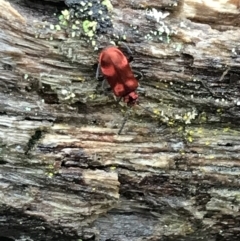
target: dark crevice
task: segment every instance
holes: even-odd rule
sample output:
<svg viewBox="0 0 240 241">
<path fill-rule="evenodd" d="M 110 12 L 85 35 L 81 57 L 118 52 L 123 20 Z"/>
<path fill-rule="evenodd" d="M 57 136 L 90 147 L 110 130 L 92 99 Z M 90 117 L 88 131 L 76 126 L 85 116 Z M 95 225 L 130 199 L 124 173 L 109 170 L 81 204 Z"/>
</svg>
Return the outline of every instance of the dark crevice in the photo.
<svg viewBox="0 0 240 241">
<path fill-rule="evenodd" d="M 59 104 L 59 102 L 58 95 L 52 91 L 51 86 L 47 84 L 42 84 L 42 88 L 41 89 L 40 88 L 38 92 L 42 99 L 44 99 L 44 102 L 47 104 Z"/>
<path fill-rule="evenodd" d="M 186 53 L 182 53 L 181 55 L 183 59 L 185 65 L 190 66 L 192 66 L 194 61 L 194 57 L 191 55 Z"/>
<path fill-rule="evenodd" d="M 13 69 L 12 65 L 8 64 L 3 64 L 3 69 L 8 71 L 12 71 Z"/>
<path fill-rule="evenodd" d="M 48 240 L 49 241 L 75 241 L 80 238 L 75 234 L 71 236 L 67 235 L 65 230 L 61 227 L 53 227 L 48 224 L 40 215 L 32 216 L 26 214 L 21 210 L 20 210 L 2 204 L 0 212 L 2 224 L 0 228 L 0 241 L 6 241 L 23 240 L 27 241 L 33 240 L 44 241 Z M 42 227 L 41 231 L 35 227 Z"/>
<path fill-rule="evenodd" d="M 4 111 L 0 111 L 0 115 L 6 115 L 8 114 Z"/>
<path fill-rule="evenodd" d="M 8 162 L 2 159 L 0 159 L 0 165 L 4 165 L 8 163 Z M 0 240 L 1 240 L 1 239 L 0 238 Z"/>
<path fill-rule="evenodd" d="M 27 146 L 27 150 L 26 150 L 25 154 L 26 156 L 29 152 L 30 151 L 32 150 L 35 145 L 42 136 L 42 131 L 40 130 L 36 130 L 34 134 L 29 141 Z"/>
<path fill-rule="evenodd" d="M 3 241 L 14 241 L 15 239 L 9 237 L 1 236 L 0 235 L 0 240 Z"/>
<path fill-rule="evenodd" d="M 235 145 L 232 143 L 219 143 L 216 145 L 221 146 L 231 147 Z"/>
<path fill-rule="evenodd" d="M 38 121 L 42 119 L 37 118 L 34 116 L 35 117 L 28 116 L 24 118 L 24 120 L 29 121 L 33 121 L 40 122 Z M 53 122 L 53 119 L 47 118 L 43 118 L 43 120 L 46 120 L 50 122 Z"/>
</svg>

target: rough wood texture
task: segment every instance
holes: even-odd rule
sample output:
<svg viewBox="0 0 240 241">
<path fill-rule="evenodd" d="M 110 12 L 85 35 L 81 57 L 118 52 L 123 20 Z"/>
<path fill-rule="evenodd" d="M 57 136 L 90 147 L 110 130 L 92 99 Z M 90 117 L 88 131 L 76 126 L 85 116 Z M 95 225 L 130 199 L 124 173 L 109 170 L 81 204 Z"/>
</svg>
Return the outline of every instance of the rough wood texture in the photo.
<svg viewBox="0 0 240 241">
<path fill-rule="evenodd" d="M 61 1 L 10 1 L 0 0 L 0 187 L 1 213 L 0 230 L 1 238 L 8 237 L 12 240 L 98 240 L 105 241 L 182 240 L 231 241 L 240 239 L 240 179 L 240 91 L 239 1 L 204 1 L 190 0 L 140 1 L 112 1 L 114 32 L 97 37 L 96 43 L 99 48 L 106 46 L 117 35 L 125 35 L 128 45 L 134 53 L 133 67 L 145 75 L 140 83 L 146 92 L 140 94 L 140 106 L 134 108 L 121 136 L 116 135 L 127 107 L 117 105 L 112 95 L 101 94 L 100 85 L 94 78 L 99 50 L 95 51 L 86 37 L 70 37 L 69 29 L 53 30 L 50 25 L 57 24 L 60 10 L 66 8 Z M 153 8 L 170 14 L 163 19 L 159 13 L 152 16 L 146 8 Z"/>
</svg>

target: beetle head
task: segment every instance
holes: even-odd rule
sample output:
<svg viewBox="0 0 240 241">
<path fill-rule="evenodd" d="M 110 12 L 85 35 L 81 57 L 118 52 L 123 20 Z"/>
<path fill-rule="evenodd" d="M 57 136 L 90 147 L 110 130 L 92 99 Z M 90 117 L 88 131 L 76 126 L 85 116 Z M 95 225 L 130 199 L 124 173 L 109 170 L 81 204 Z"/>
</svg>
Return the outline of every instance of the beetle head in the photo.
<svg viewBox="0 0 240 241">
<path fill-rule="evenodd" d="M 138 94 L 134 91 L 132 92 L 131 92 L 125 96 L 124 97 L 124 102 L 128 104 L 126 105 L 132 106 L 136 105 L 138 101 Z"/>
</svg>

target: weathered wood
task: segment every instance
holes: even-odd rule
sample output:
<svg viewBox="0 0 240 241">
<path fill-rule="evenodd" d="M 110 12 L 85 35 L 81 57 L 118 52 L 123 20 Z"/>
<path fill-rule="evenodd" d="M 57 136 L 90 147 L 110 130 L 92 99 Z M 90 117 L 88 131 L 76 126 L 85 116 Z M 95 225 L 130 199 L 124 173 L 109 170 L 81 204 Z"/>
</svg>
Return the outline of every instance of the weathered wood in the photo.
<svg viewBox="0 0 240 241">
<path fill-rule="evenodd" d="M 34 2 L 28 1 L 0 1 L 0 161 L 1 213 L 0 230 L 1 236 L 21 240 L 29 239 L 36 240 L 205 240 L 239 240 L 240 166 L 240 119 L 239 42 L 240 36 L 239 21 L 239 1 L 197 1 L 191 0 L 173 1 L 112 1 L 113 7 L 112 18 L 114 31 L 96 37 L 97 51 L 87 37 L 72 37 L 72 29 L 68 27 L 57 30 L 52 26 L 58 24 L 58 16 L 63 6 L 61 1 Z M 117 104 L 111 94 L 103 95 L 99 83 L 94 79 L 98 52 L 112 40 L 116 41 L 118 36 L 125 35 L 126 41 L 134 53 L 135 61 L 132 66 L 143 73 L 144 77 L 140 84 L 146 92 L 140 94 L 140 106 L 134 108 L 121 136 L 116 135 L 123 119 L 126 107 Z M 162 19 L 160 11 L 170 14 Z"/>
</svg>

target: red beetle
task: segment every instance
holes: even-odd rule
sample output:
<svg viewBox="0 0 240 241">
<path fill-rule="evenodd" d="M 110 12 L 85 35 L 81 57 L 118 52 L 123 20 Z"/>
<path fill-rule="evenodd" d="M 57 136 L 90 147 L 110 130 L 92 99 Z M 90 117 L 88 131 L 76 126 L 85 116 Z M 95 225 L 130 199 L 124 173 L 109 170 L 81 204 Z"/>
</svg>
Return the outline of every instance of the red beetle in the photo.
<svg viewBox="0 0 240 241">
<path fill-rule="evenodd" d="M 129 64 L 129 62 L 125 55 L 118 48 L 114 46 L 106 47 L 100 54 L 99 59 L 99 63 L 97 75 L 100 67 L 101 72 L 109 84 L 116 97 L 124 98 L 122 100 L 130 106 L 136 105 L 138 98 L 138 94 L 135 92 L 138 86 L 138 82 L 134 76 L 134 75 Z"/>
<path fill-rule="evenodd" d="M 122 98 L 125 103 L 131 107 L 138 103 L 138 94 L 135 92 L 138 87 L 138 82 L 134 76 L 134 75 L 129 64 L 129 61 L 123 53 L 116 46 L 111 46 L 104 49 L 100 54 L 99 59 L 99 63 L 96 75 L 97 79 L 99 74 L 99 69 L 109 84 L 112 90 L 116 96 Z M 128 118 L 130 111 L 126 115 L 123 122 L 118 134 L 120 134 Z M 127 50 L 131 53 L 129 49 Z"/>
</svg>

